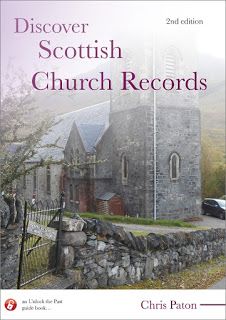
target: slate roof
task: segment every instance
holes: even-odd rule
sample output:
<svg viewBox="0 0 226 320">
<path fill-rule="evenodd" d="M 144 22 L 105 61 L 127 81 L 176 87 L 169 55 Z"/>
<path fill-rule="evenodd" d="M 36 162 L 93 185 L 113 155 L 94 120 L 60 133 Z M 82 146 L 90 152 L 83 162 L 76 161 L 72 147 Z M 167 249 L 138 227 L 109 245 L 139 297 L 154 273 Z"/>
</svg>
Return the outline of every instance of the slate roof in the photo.
<svg viewBox="0 0 226 320">
<path fill-rule="evenodd" d="M 98 141 L 103 134 L 105 130 L 105 125 L 103 124 L 80 124 L 79 126 L 78 124 L 78 129 L 83 142 L 84 147 L 86 151 L 91 153 L 91 152 L 95 151 L 96 142 Z"/>
<path fill-rule="evenodd" d="M 117 193 L 107 192 L 106 193 L 101 195 L 97 197 L 98 200 L 102 200 L 107 201 L 114 197 L 116 194 Z"/>
<path fill-rule="evenodd" d="M 6 149 L 8 153 L 13 154 L 15 154 L 17 151 L 22 145 L 22 143 L 12 143 L 8 145 L 7 145 Z"/>
<path fill-rule="evenodd" d="M 46 135 L 44 135 L 41 141 L 41 145 L 54 144 L 57 140 L 57 145 L 58 147 L 40 148 L 35 156 L 27 162 L 35 162 L 41 159 L 45 160 L 49 158 L 56 160 L 62 160 L 64 156 L 64 150 L 66 146 L 73 124 L 75 123 L 77 127 L 83 143 L 86 152 L 90 152 L 94 151 L 96 144 L 101 138 L 104 132 L 105 132 L 109 125 L 110 101 L 105 102 L 101 103 L 78 110 L 61 115 L 56 118 L 56 123 Z"/>
</svg>

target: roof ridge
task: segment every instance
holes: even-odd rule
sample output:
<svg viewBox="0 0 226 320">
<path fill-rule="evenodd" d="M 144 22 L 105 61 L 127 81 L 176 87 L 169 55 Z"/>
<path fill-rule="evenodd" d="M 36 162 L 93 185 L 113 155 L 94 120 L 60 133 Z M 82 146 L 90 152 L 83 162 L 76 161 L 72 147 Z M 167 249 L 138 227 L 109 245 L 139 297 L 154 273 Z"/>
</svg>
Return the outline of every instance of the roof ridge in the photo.
<svg viewBox="0 0 226 320">
<path fill-rule="evenodd" d="M 75 124 L 78 126 L 84 126 L 82 125 L 91 126 L 103 126 L 104 128 L 105 124 L 95 123 L 84 122 L 84 123 Z M 76 120 L 75 121 L 76 123 Z"/>
<path fill-rule="evenodd" d="M 106 103 L 110 103 L 110 100 L 105 100 L 107 101 L 104 101 L 100 103 L 94 105 L 90 105 L 86 107 L 76 110 L 61 114 L 58 115 L 58 117 L 60 117 L 72 114 L 73 113 L 77 113 L 77 112 L 91 108 L 97 107 L 99 105 Z"/>
</svg>

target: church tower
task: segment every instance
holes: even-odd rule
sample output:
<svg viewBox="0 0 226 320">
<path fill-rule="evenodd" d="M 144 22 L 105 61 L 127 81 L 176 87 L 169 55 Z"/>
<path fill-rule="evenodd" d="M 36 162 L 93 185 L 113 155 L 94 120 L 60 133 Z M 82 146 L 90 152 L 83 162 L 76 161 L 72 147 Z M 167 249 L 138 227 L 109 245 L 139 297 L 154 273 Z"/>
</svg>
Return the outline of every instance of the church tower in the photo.
<svg viewBox="0 0 226 320">
<path fill-rule="evenodd" d="M 112 77 L 115 86 L 111 96 L 110 128 L 112 143 L 112 171 L 114 191 L 122 196 L 126 211 L 129 215 L 136 216 L 163 218 L 172 218 L 186 215 L 199 214 L 201 209 L 200 190 L 200 118 L 198 106 L 198 91 L 186 90 L 141 90 L 122 90 L 122 71 L 136 75 L 135 83 L 144 78 L 150 79 L 157 78 L 163 79 L 168 78 L 189 78 L 196 69 L 196 51 L 189 49 L 195 47 L 192 36 L 190 39 L 171 34 L 167 35 L 151 37 L 146 41 L 137 42 L 136 50 L 132 47 L 128 47 L 121 62 L 116 61 L 112 68 Z"/>
</svg>

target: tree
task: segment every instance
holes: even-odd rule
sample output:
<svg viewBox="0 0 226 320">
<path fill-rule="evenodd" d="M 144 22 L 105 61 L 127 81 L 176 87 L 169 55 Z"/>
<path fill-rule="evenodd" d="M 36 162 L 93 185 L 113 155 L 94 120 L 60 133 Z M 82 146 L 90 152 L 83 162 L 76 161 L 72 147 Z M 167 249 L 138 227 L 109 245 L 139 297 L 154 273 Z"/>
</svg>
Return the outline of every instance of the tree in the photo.
<svg viewBox="0 0 226 320">
<path fill-rule="evenodd" d="M 204 136 L 202 140 L 202 159 L 201 164 L 202 186 L 202 197 L 213 197 L 218 198 L 225 194 L 225 165 L 218 160 L 218 155 L 217 151 L 211 141 L 208 137 Z"/>
<path fill-rule="evenodd" d="M 37 168 L 47 166 L 51 164 L 61 164 L 68 168 L 73 168 L 77 167 L 82 170 L 86 170 L 98 163 L 104 162 L 105 160 L 95 161 L 91 158 L 83 162 L 77 163 L 76 157 L 71 159 L 70 162 L 65 159 L 61 161 L 55 161 L 51 158 L 46 159 L 42 159 L 32 165 L 25 166 L 25 162 L 35 156 L 39 148 L 57 147 L 57 139 L 53 144 L 43 145 L 41 143 L 43 135 L 48 133 L 52 126 L 58 123 L 55 119 L 45 114 L 45 117 L 41 116 L 39 111 L 36 107 L 34 94 L 31 86 L 27 84 L 25 75 L 21 71 L 16 73 L 12 71 L 4 77 L 5 81 L 4 85 L 1 104 L 0 125 L 0 192 L 4 192 L 4 199 L 9 208 L 10 216 L 7 223 L 18 222 L 18 217 L 22 217 L 22 208 L 19 199 L 20 189 L 16 190 L 12 187 L 13 183 Z M 1 210 L 2 221 L 2 225 L 6 225 L 7 215 L 7 210 Z M 3 204 L 3 199 L 0 199 L 0 208 L 5 208 Z"/>
<path fill-rule="evenodd" d="M 213 165 L 213 156 L 214 150 L 211 144 L 211 140 L 206 137 L 202 137 L 201 154 L 201 176 L 202 196 L 205 197 L 211 196 L 211 185 L 210 178 L 213 173 L 214 168 Z"/>
<path fill-rule="evenodd" d="M 50 129 L 53 124 L 53 120 L 48 116 L 41 118 L 37 111 L 34 101 L 34 97 L 31 86 L 27 84 L 25 75 L 22 71 L 16 72 L 11 68 L 9 68 L 7 73 L 4 77 L 4 81 L 2 89 L 2 94 L 0 116 L 0 191 L 3 192 L 3 197 L 9 208 L 10 217 L 8 217 L 9 222 L 12 223 L 15 217 L 15 213 L 17 213 L 17 218 L 22 216 L 21 209 L 22 211 L 21 204 L 18 198 L 18 191 L 17 195 L 10 190 L 13 183 L 22 176 L 35 169 L 36 167 L 45 165 L 43 160 L 28 168 L 24 167 L 24 162 L 32 157 L 36 154 L 38 148 L 44 147 L 40 145 L 41 137 Z M 2 220 L 3 218 L 2 225 L 5 225 L 7 217 L 3 214 L 1 209 Z M 3 200 L 1 199 L 1 204 Z"/>
<path fill-rule="evenodd" d="M 218 165 L 214 171 L 213 179 L 212 181 L 214 188 L 214 196 L 218 198 L 222 197 L 225 193 L 225 182 L 226 166 L 220 165 Z"/>
<path fill-rule="evenodd" d="M 32 167 L 25 169 L 23 163 L 36 154 L 38 148 L 41 147 L 40 142 L 41 138 L 50 128 L 53 124 L 53 120 L 49 117 L 41 118 L 36 109 L 34 102 L 34 96 L 32 93 L 32 88 L 26 83 L 24 74 L 20 72 L 12 78 L 7 74 L 5 78 L 8 80 L 4 87 L 1 104 L 0 125 L 0 144 L 1 170 L 0 189 L 3 190 L 9 186 L 14 180 L 28 172 L 26 171 L 35 169 Z"/>
</svg>

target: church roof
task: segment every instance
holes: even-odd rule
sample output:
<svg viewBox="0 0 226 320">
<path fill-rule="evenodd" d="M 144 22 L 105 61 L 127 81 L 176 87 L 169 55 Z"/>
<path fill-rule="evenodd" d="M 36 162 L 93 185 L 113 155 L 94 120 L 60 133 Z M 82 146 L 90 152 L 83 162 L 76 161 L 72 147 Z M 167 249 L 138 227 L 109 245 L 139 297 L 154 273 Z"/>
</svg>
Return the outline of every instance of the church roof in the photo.
<svg viewBox="0 0 226 320">
<path fill-rule="evenodd" d="M 77 127 L 83 143 L 86 152 L 91 152 L 95 150 L 96 143 L 100 140 L 103 134 L 109 126 L 110 101 L 105 102 L 101 103 L 81 109 L 61 115 L 56 117 L 56 123 L 50 130 L 46 135 L 44 135 L 41 141 L 41 145 L 48 145 L 56 143 L 57 147 L 47 147 L 38 149 L 36 155 L 31 159 L 27 162 L 33 162 L 38 161 L 41 159 L 47 160 L 45 159 L 51 158 L 54 160 L 62 160 L 64 157 L 64 150 L 66 146 L 73 124 L 75 123 Z"/>
<path fill-rule="evenodd" d="M 91 152 L 95 151 L 95 147 L 97 142 L 103 134 L 105 130 L 105 125 L 103 124 L 80 124 L 79 126 L 78 124 L 78 129 L 86 152 L 93 153 Z"/>
<path fill-rule="evenodd" d="M 117 193 L 107 192 L 103 194 L 101 194 L 101 195 L 96 197 L 96 199 L 106 201 L 111 200 L 109 199 L 113 198 L 116 194 Z"/>
<path fill-rule="evenodd" d="M 22 143 L 12 143 L 6 146 L 6 148 L 7 152 L 11 154 L 15 154 L 22 145 Z"/>
</svg>

